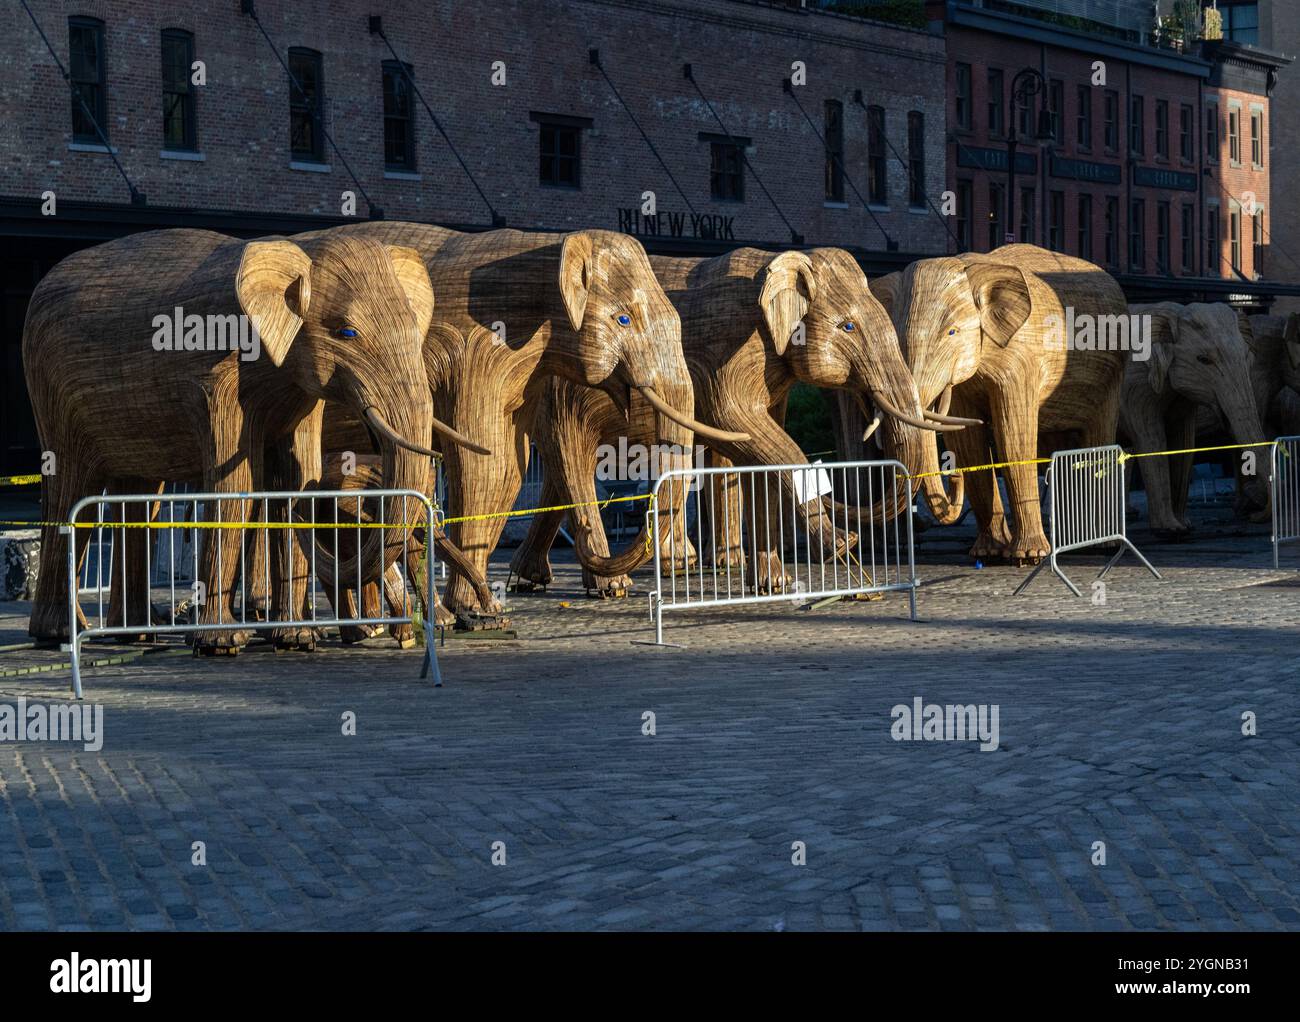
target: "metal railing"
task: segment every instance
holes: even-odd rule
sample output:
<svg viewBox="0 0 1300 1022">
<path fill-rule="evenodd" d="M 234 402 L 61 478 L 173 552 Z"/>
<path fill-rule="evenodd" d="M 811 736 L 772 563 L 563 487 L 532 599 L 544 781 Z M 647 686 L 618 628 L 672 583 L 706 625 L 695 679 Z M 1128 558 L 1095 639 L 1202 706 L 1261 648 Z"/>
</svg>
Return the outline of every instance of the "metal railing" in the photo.
<svg viewBox="0 0 1300 1022">
<path fill-rule="evenodd" d="M 98 495 L 79 500 L 61 530 L 68 538 L 69 612 L 73 691 L 81 699 L 80 646 L 89 638 L 150 634 L 197 636 L 205 632 L 416 624 L 416 597 L 422 597 L 425 656 L 420 675 L 442 685 L 434 644 L 434 505 L 419 491 L 394 489 L 225 493 Z M 393 557 L 402 574 L 400 613 L 382 614 L 343 614 L 350 587 L 359 595 L 367 578 L 379 581 L 382 600 L 384 571 L 365 572 L 361 555 L 367 535 L 377 528 L 380 560 Z M 80 628 L 82 592 L 78 585 L 79 548 L 94 546 L 103 552 L 107 530 L 120 577 L 114 589 L 101 570 L 96 587 L 88 589 L 98 611 Z M 212 557 L 221 565 L 231 543 L 238 548 L 237 572 L 227 592 L 202 566 Z M 424 530 L 423 563 L 412 555 L 412 529 Z M 356 577 L 341 578 L 340 567 L 348 557 L 355 561 Z M 128 532 L 146 529 L 143 543 L 128 544 Z M 156 595 L 166 600 L 168 611 L 160 615 L 154 605 Z M 188 545 L 192 555 L 183 564 L 177 554 Z M 87 509 L 95 509 L 92 520 L 80 521 Z M 129 563 L 130 556 L 143 557 L 143 565 Z M 77 542 L 82 531 L 90 532 L 86 542 Z M 332 586 L 321 580 L 332 570 Z M 148 592 L 139 592 L 141 576 Z M 277 617 L 278 607 L 291 610 Z M 104 594 L 111 593 L 107 612 Z"/>
<path fill-rule="evenodd" d="M 783 601 L 803 604 L 862 594 L 907 591 L 911 619 L 916 620 L 916 577 L 911 509 L 913 496 L 908 470 L 898 461 L 863 461 L 826 464 L 672 469 L 656 479 L 652 500 L 655 588 L 649 599 L 657 644 L 663 644 L 663 614 L 667 611 Z"/>
<path fill-rule="evenodd" d="M 1279 569 L 1279 547 L 1284 543 L 1300 540 L 1300 436 L 1284 436 L 1276 439 L 1271 448 L 1270 469 L 1270 485 L 1271 491 L 1273 563 L 1275 569 Z"/>
<path fill-rule="evenodd" d="M 1130 550 L 1157 579 L 1162 577 L 1127 537 L 1127 498 L 1123 450 L 1118 445 L 1067 450 L 1053 453 L 1047 477 L 1049 504 L 1050 554 L 1047 560 L 1040 562 L 1012 595 L 1024 592 L 1044 567 L 1048 567 L 1077 597 L 1083 594 L 1059 567 L 1058 556 L 1062 553 L 1108 543 L 1120 543 L 1119 548 L 1098 576 L 1098 581 L 1111 570 L 1126 550 Z"/>
</svg>

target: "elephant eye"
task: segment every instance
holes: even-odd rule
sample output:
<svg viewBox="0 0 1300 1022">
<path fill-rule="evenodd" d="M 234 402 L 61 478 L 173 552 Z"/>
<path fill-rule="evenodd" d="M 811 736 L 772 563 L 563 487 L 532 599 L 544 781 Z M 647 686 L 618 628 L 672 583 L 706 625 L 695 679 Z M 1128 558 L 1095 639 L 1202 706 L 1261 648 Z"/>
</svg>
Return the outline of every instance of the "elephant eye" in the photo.
<svg viewBox="0 0 1300 1022">
<path fill-rule="evenodd" d="M 621 313 L 616 316 L 616 320 L 620 326 L 628 327 L 631 323 L 631 317 L 625 313 Z"/>
<path fill-rule="evenodd" d="M 842 329 L 847 332 L 852 332 L 856 330 L 856 326 L 854 322 L 849 320 L 840 325 Z"/>
<path fill-rule="evenodd" d="M 956 332 L 954 327 L 953 329 L 948 330 L 948 335 L 950 336 L 955 335 Z"/>
<path fill-rule="evenodd" d="M 1213 365 L 1213 359 L 1207 355 L 1202 354 L 1197 356 L 1197 360 L 1202 364 L 1207 365 Z"/>
<path fill-rule="evenodd" d="M 349 339 L 358 337 L 358 331 L 349 327 L 340 327 L 335 332 L 336 336 L 340 338 L 347 338 Z"/>
</svg>

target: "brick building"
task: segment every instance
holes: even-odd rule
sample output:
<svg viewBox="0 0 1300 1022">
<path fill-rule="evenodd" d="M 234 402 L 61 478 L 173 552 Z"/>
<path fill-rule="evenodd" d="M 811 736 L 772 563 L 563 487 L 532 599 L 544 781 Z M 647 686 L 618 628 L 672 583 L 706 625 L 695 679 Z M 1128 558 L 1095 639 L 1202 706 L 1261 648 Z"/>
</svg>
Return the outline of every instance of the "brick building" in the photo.
<svg viewBox="0 0 1300 1022">
<path fill-rule="evenodd" d="M 359 218 L 374 214 L 481 230 L 498 222 L 525 229 L 609 228 L 636 231 L 652 250 L 713 252 L 739 244 L 833 244 L 854 248 L 870 269 L 945 250 L 945 223 L 927 207 L 944 183 L 944 40 L 923 22 L 892 24 L 800 5 L 723 0 L 535 0 L 332 2 L 244 2 L 55 0 L 31 6 L 85 106 L 74 100 L 37 28 L 21 9 L 7 20 L 9 58 L 0 65 L 0 111 L 9 128 L 0 140 L 0 230 L 5 234 L 3 331 L 5 367 L 0 473 L 31 470 L 36 448 L 19 359 L 22 319 L 33 286 L 50 266 L 75 248 L 133 231 L 166 226 L 204 227 L 244 236 L 293 232 L 342 221 L 350 192 Z M 645 192 L 653 192 L 657 217 L 642 216 Z"/>
<path fill-rule="evenodd" d="M 1134 300 L 1228 300 L 1257 311 L 1267 307 L 1282 287 L 1269 281 L 1270 93 L 1288 58 L 1234 40 L 1187 41 L 1152 34 L 1151 5 L 1143 0 L 1103 4 L 1077 0 L 946 0 L 927 7 L 945 22 L 949 94 L 948 186 L 956 191 L 963 247 L 986 252 L 1009 236 L 1098 262 L 1116 275 Z M 1024 67 L 1037 72 L 1043 85 L 1018 111 L 1014 225 L 1008 225 L 1008 130 L 1013 82 Z M 1038 114 L 1045 108 L 1050 130 L 1039 131 Z"/>
</svg>

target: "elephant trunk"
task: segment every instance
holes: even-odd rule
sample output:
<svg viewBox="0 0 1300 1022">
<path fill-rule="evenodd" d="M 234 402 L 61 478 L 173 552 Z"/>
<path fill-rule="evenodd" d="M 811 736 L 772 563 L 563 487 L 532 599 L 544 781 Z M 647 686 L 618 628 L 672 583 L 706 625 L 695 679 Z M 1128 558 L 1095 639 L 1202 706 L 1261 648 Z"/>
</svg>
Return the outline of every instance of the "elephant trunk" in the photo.
<svg viewBox="0 0 1300 1022">
<path fill-rule="evenodd" d="M 653 480 L 670 470 L 691 466 L 696 427 L 703 433 L 721 441 L 749 440 L 748 435 L 715 429 L 694 421 L 694 390 L 683 371 L 682 378 L 672 382 L 659 381 L 659 387 L 641 385 L 629 393 L 629 417 L 628 436 L 639 441 L 655 436 L 657 446 L 649 460 Z M 582 566 L 594 574 L 608 578 L 628 574 L 653 558 L 653 518 L 649 501 L 637 506 L 646 512 L 637 535 L 623 550 L 608 557 L 593 549 L 590 515 L 600 514 L 597 508 L 575 508 L 575 553 Z M 659 487 L 659 518 L 675 524 L 684 516 L 686 495 L 692 483 L 691 477 L 675 477 Z M 679 527 L 678 537 L 685 533 Z"/>
<path fill-rule="evenodd" d="M 1234 441 L 1239 444 L 1255 443 L 1266 439 L 1249 383 L 1236 387 L 1231 394 L 1221 398 L 1220 404 L 1222 412 Z M 1243 484 L 1246 495 L 1259 506 L 1267 506 L 1270 497 L 1269 488 L 1262 473 L 1257 471 L 1252 476 L 1247 476 Z M 1262 455 L 1262 449 L 1247 449 L 1256 451 L 1257 457 Z"/>
</svg>

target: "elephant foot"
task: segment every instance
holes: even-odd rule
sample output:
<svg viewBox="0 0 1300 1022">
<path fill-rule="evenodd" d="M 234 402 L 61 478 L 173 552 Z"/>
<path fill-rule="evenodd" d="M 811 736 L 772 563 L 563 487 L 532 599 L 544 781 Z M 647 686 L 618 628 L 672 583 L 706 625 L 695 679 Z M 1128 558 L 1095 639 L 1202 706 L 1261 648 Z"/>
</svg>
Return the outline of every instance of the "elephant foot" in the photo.
<svg viewBox="0 0 1300 1022">
<path fill-rule="evenodd" d="M 1001 541 L 987 531 L 981 531 L 967 554 L 972 558 L 987 563 L 1009 560 L 1011 543 L 1010 538 Z"/>
<path fill-rule="evenodd" d="M 743 551 L 738 545 L 719 551 L 712 560 L 715 571 L 725 575 L 729 571 L 735 576 L 744 577 L 746 559 Z"/>
<path fill-rule="evenodd" d="M 343 646 L 351 646 L 375 636 L 383 636 L 383 624 L 341 624 L 338 628 L 338 635 L 343 641 Z"/>
<path fill-rule="evenodd" d="M 296 628 L 279 628 L 272 631 L 272 639 L 276 652 L 285 652 L 294 651 L 311 652 L 315 651 L 318 637 L 316 630 L 310 627 L 300 627 Z"/>
<path fill-rule="evenodd" d="M 1040 531 L 1036 534 L 1028 534 L 1017 539 L 1007 548 L 1006 555 L 1009 561 L 1016 566 L 1029 566 L 1037 564 L 1050 555 L 1050 546 L 1046 537 Z"/>
<path fill-rule="evenodd" d="M 455 631 L 468 632 L 505 630 L 509 627 L 510 619 L 501 613 L 483 611 L 477 608 L 457 609 L 454 615 L 454 627 Z"/>
<path fill-rule="evenodd" d="M 783 564 L 777 552 L 761 552 L 756 555 L 757 573 L 757 583 L 756 590 L 759 594 L 766 595 L 785 592 L 794 584 L 794 578 L 785 572 Z"/>
<path fill-rule="evenodd" d="M 237 656 L 249 640 L 252 634 L 247 630 L 233 630 L 229 631 L 212 631 L 202 632 L 195 635 L 193 648 L 194 656 Z"/>
<path fill-rule="evenodd" d="M 610 577 L 592 575 L 584 570 L 583 575 L 583 585 L 588 595 L 602 599 L 613 599 L 626 598 L 633 587 L 633 583 L 630 577 L 626 575 Z"/>
<path fill-rule="evenodd" d="M 508 586 L 508 591 L 521 592 L 544 591 L 554 580 L 553 571 L 548 556 L 520 551 L 509 568 L 517 578 L 512 585 Z"/>
<path fill-rule="evenodd" d="M 390 633 L 400 649 L 408 649 L 413 648 L 416 644 L 416 638 L 413 624 L 407 623 L 403 623 L 390 626 Z"/>
<path fill-rule="evenodd" d="M 1192 530 L 1180 523 L 1174 527 L 1152 527 L 1151 531 L 1157 542 L 1174 544 L 1187 542 L 1191 538 Z"/>
</svg>

